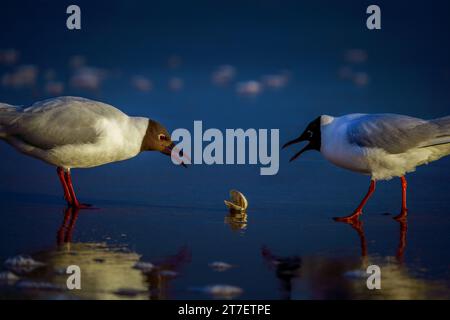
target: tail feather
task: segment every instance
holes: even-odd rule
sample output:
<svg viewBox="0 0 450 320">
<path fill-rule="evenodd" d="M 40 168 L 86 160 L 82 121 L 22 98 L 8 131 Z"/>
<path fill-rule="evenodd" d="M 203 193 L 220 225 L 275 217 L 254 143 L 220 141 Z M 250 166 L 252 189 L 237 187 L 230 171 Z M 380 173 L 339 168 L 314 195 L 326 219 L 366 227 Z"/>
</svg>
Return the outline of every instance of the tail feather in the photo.
<svg viewBox="0 0 450 320">
<path fill-rule="evenodd" d="M 450 116 L 446 116 L 446 117 L 439 118 L 431 120 L 430 119 L 430 123 L 438 130 L 435 131 L 435 135 L 433 139 L 432 140 L 427 142 L 424 146 L 425 147 L 450 144 Z"/>
<path fill-rule="evenodd" d="M 11 122 L 11 120 L 15 118 L 17 114 L 17 107 L 8 104 L 2 103 L 0 103 L 0 138 L 5 137 L 7 133 L 6 132 L 6 128 L 7 124 Z"/>
<path fill-rule="evenodd" d="M 432 120 L 433 123 L 438 126 L 440 135 L 449 135 L 450 137 L 450 116 L 446 116 L 446 117 L 439 118 Z"/>
</svg>

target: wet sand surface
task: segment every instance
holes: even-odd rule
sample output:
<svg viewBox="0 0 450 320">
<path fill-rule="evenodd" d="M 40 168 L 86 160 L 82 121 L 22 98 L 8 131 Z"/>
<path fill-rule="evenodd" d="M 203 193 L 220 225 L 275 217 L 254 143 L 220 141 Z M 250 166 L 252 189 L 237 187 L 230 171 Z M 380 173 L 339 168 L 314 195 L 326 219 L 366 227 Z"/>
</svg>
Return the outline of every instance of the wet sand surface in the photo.
<svg viewBox="0 0 450 320">
<path fill-rule="evenodd" d="M 271 299 L 422 299 L 450 297 L 450 240 L 448 233 L 450 226 L 448 187 L 450 163 L 447 159 L 419 169 L 409 180 L 409 220 L 402 224 L 392 219 L 400 205 L 400 181 L 394 180 L 381 184 L 365 211 L 360 224 L 352 225 L 334 222 L 332 216 L 348 214 L 366 191 L 368 179 L 333 167 L 318 158 L 283 167 L 278 176 L 260 177 L 250 168 L 191 167 L 188 171 L 165 164 L 157 176 L 150 172 L 139 175 L 131 169 L 119 179 L 109 173 L 112 168 L 75 171 L 81 199 L 92 201 L 99 209 L 77 211 L 65 208 L 59 193 L 56 177 L 51 168 L 42 164 L 42 175 L 49 174 L 48 184 L 54 183 L 54 194 L 44 195 L 31 189 L 39 187 L 39 181 L 30 181 L 27 186 L 32 192 L 1 191 L 0 258 L 3 262 L 18 255 L 29 256 L 43 264 L 31 271 L 13 270 L 17 278 L 0 283 L 0 297 L 6 298 L 59 299 L 208 299 L 212 298 Z M 232 187 L 245 193 L 249 203 L 247 214 L 234 215 L 229 213 L 223 202 Z M 82 273 L 82 290 L 67 291 L 65 268 L 73 264 L 80 266 Z M 381 267 L 381 290 L 368 290 L 366 286 L 366 267 L 373 264 Z M 211 285 L 226 285 L 241 288 L 242 292 L 227 294 L 223 286 L 214 294 Z M 208 265 L 215 261 L 225 262 L 233 266 L 226 271 L 216 271 Z M 154 268 L 142 268 L 137 262 L 150 262 Z M 102 190 L 101 183 L 108 185 L 112 189 Z M 119 173 L 128 169 L 116 166 Z M 2 272 L 12 267 L 3 265 Z"/>
</svg>

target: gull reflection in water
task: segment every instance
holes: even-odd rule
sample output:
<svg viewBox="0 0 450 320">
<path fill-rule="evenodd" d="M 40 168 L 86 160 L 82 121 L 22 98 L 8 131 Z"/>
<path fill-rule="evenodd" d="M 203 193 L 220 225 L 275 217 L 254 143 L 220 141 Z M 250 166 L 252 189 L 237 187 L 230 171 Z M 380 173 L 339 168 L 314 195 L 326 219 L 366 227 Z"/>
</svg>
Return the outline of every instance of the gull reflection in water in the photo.
<svg viewBox="0 0 450 320">
<path fill-rule="evenodd" d="M 292 290 L 295 279 L 301 277 L 301 272 L 302 260 L 300 256 L 283 257 L 277 256 L 272 253 L 268 247 L 263 246 L 261 253 L 265 261 L 271 269 L 275 270 L 275 274 L 279 281 L 281 286 L 282 299 L 287 300 L 291 299 Z"/>
<path fill-rule="evenodd" d="M 395 257 L 398 263 L 401 264 L 404 262 L 404 257 L 407 241 L 406 237 L 407 235 L 407 230 L 408 226 L 407 224 L 407 220 L 400 220 L 396 222 L 400 223 L 399 224 L 399 241 Z M 360 241 L 361 251 L 361 256 L 363 259 L 364 263 L 368 263 L 368 260 L 366 258 L 368 255 L 367 242 L 365 234 L 363 227 L 363 222 L 359 220 L 356 221 L 346 222 L 349 225 L 357 232 Z"/>
<path fill-rule="evenodd" d="M 181 270 L 191 259 L 190 250 L 186 247 L 181 247 L 175 255 L 165 257 L 156 262 L 151 261 L 154 267 L 146 270 L 135 268 L 136 263 L 140 262 L 141 256 L 137 253 L 130 250 L 124 245 L 109 245 L 105 243 L 94 243 L 72 242 L 72 237 L 79 214 L 79 209 L 66 208 L 63 221 L 57 232 L 57 248 L 37 253 L 32 255 L 35 260 L 42 262 L 46 265 L 20 280 L 27 285 L 24 294 L 34 298 L 52 299 L 56 298 L 93 299 L 165 299 L 170 298 L 170 283 L 179 274 Z M 69 265 L 78 265 L 81 270 L 81 290 L 66 290 L 67 275 L 66 270 Z"/>
<path fill-rule="evenodd" d="M 269 263 L 270 268 L 275 271 L 275 275 L 280 283 L 282 299 L 412 299 L 448 299 L 448 289 L 445 284 L 435 281 L 418 277 L 410 272 L 404 261 L 404 257 L 407 244 L 407 221 L 399 221 L 399 240 L 394 256 L 381 257 L 377 255 L 369 255 L 367 241 L 362 222 L 348 223 L 357 233 L 361 250 L 361 257 L 334 257 L 318 255 L 314 256 L 295 256 L 281 257 L 276 255 L 267 247 L 263 247 L 261 253 L 264 261 Z M 366 272 L 368 266 L 373 264 L 379 266 L 381 270 L 381 290 L 368 290 L 367 285 L 367 278 L 371 275 Z"/>
</svg>

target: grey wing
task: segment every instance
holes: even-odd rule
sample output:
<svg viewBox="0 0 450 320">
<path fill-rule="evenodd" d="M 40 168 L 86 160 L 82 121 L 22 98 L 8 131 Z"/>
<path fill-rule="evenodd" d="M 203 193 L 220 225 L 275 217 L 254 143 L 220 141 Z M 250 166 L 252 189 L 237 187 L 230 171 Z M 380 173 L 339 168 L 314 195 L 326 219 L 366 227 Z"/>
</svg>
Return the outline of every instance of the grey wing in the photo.
<svg viewBox="0 0 450 320">
<path fill-rule="evenodd" d="M 118 115 L 125 116 L 122 112 L 111 106 L 98 102 L 83 98 L 69 97 L 60 97 L 36 103 L 30 107 L 22 109 L 7 125 L 8 134 L 17 138 L 28 144 L 32 145 L 41 149 L 48 150 L 60 146 L 72 144 L 78 144 L 95 143 L 99 138 L 101 133 L 98 129 L 98 122 Z"/>
<path fill-rule="evenodd" d="M 433 145 L 444 144 L 450 143 L 450 116 L 446 116 L 446 117 L 439 118 L 437 119 L 431 120 L 432 123 L 438 127 L 438 134 L 435 138 L 433 142 Z"/>
<path fill-rule="evenodd" d="M 361 147 L 367 147 L 380 148 L 390 153 L 395 154 L 404 152 L 412 148 L 419 147 L 423 147 L 450 142 L 450 117 L 442 118 L 429 121 L 402 115 L 390 114 L 373 114 L 371 115 L 364 115 L 353 120 L 349 125 L 347 129 L 347 136 L 350 143 L 355 144 Z"/>
</svg>

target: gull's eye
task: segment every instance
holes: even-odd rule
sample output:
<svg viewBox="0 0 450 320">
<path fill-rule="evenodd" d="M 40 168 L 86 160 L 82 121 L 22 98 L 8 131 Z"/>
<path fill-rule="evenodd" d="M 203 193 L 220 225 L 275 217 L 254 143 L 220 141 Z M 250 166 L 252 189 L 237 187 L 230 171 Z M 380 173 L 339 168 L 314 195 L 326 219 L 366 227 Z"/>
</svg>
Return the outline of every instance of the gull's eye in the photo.
<svg viewBox="0 0 450 320">
<path fill-rule="evenodd" d="M 159 140 L 162 141 L 168 140 L 167 139 L 167 137 L 163 134 L 159 134 L 158 137 Z"/>
</svg>

